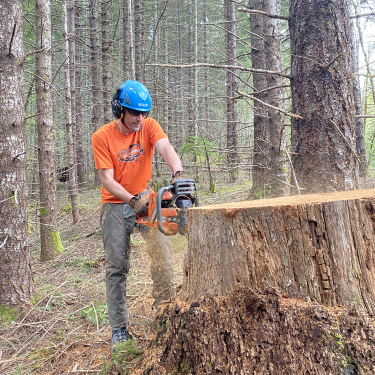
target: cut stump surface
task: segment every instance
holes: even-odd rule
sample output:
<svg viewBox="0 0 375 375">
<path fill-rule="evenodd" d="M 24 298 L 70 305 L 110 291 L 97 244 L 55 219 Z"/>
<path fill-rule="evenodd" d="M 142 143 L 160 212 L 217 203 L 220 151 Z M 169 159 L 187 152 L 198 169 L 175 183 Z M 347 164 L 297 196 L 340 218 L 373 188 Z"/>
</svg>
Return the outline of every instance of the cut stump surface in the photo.
<svg viewBox="0 0 375 375">
<path fill-rule="evenodd" d="M 187 301 L 195 300 L 204 293 L 225 295 L 234 290 L 237 285 L 263 291 L 270 287 L 294 297 L 315 301 L 332 306 L 336 305 L 347 306 L 354 302 L 363 307 L 373 316 L 375 311 L 374 253 L 375 249 L 375 189 L 298 196 L 199 207 L 189 210 L 189 244 L 184 267 L 184 279 L 181 298 Z"/>
</svg>

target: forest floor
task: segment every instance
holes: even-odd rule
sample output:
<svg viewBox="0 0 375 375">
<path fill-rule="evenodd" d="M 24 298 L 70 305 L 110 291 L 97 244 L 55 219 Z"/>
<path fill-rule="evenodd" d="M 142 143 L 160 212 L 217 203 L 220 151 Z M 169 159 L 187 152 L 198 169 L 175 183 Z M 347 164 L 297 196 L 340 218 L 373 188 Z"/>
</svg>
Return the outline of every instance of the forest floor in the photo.
<svg viewBox="0 0 375 375">
<path fill-rule="evenodd" d="M 33 297 L 21 312 L 4 308 L 0 305 L 0 375 L 41 374 L 104 374 L 111 361 L 110 349 L 111 331 L 107 319 L 105 295 L 105 261 L 99 223 L 100 190 L 96 188 L 86 188 L 81 191 L 79 201 L 81 219 L 76 225 L 72 224 L 71 209 L 64 184 L 58 184 L 58 225 L 65 250 L 56 258 L 48 262 L 40 262 L 40 252 L 38 207 L 30 201 L 29 206 L 29 222 L 31 263 L 35 286 Z M 144 242 L 140 234 L 135 232 L 132 238 L 131 268 L 128 276 L 127 303 L 130 314 L 130 331 L 136 345 L 136 351 L 142 349 L 154 331 L 154 318 L 156 314 L 151 294 L 152 284 L 149 269 L 149 261 L 142 246 Z M 201 205 L 231 202 L 245 200 L 249 194 L 251 185 L 243 175 L 243 181 L 231 185 L 225 182 L 217 183 L 215 193 L 208 193 L 207 183 L 197 184 Z M 178 235 L 170 237 L 173 247 L 174 268 L 176 286 L 182 283 L 182 265 L 187 243 L 186 237 Z"/>
</svg>

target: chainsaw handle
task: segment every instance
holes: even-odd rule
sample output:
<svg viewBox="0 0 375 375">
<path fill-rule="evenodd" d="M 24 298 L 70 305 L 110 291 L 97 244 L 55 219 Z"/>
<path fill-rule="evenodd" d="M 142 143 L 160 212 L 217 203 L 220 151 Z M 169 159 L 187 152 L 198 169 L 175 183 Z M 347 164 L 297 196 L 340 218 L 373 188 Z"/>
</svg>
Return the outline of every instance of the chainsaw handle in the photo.
<svg viewBox="0 0 375 375">
<path fill-rule="evenodd" d="M 173 185 L 171 185 L 169 186 L 160 188 L 157 194 L 156 201 L 156 205 L 157 219 L 158 229 L 159 229 L 161 233 L 165 234 L 164 230 L 162 226 L 161 204 L 162 199 L 166 191 L 173 189 Z"/>
</svg>

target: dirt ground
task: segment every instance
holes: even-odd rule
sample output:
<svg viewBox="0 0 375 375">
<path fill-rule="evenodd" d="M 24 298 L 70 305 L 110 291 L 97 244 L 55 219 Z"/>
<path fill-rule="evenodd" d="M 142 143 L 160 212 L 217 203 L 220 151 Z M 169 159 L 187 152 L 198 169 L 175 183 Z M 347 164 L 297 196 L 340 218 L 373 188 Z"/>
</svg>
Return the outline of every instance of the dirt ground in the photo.
<svg viewBox="0 0 375 375">
<path fill-rule="evenodd" d="M 33 297 L 21 312 L 0 310 L 0 375 L 37 374 L 99 374 L 110 360 L 111 331 L 107 321 L 105 294 L 105 279 L 104 252 L 100 232 L 99 220 L 100 190 L 92 188 L 83 189 L 80 194 L 79 203 L 81 218 L 78 224 L 73 225 L 65 184 L 58 184 L 58 200 L 59 210 L 58 225 L 65 250 L 56 259 L 44 263 L 39 261 L 40 255 L 38 207 L 31 200 L 29 207 L 30 252 L 35 286 L 35 292 Z M 130 272 L 128 276 L 127 302 L 130 314 L 130 332 L 141 350 L 154 332 L 154 320 L 156 313 L 151 295 L 152 285 L 149 269 L 149 261 L 143 249 L 143 241 L 141 235 L 135 231 L 133 237 Z M 204 187 L 198 188 L 201 204 L 214 204 L 246 199 L 249 192 L 249 185 L 227 185 L 224 181 L 214 194 L 209 194 Z M 171 238 L 173 249 L 173 256 L 176 286 L 182 283 L 182 264 L 187 241 L 185 237 L 178 235 Z"/>
</svg>

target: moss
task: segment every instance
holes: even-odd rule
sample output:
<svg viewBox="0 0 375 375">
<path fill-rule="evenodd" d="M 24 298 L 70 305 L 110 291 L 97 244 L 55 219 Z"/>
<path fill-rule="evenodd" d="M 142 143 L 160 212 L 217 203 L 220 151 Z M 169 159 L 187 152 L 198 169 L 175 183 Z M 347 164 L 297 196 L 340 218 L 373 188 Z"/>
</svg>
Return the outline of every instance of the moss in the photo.
<svg viewBox="0 0 375 375">
<path fill-rule="evenodd" d="M 28 233 L 31 234 L 33 233 L 35 229 L 33 225 L 30 223 L 28 223 Z"/>
<path fill-rule="evenodd" d="M 210 183 L 209 190 L 210 193 L 212 194 L 216 192 L 216 187 L 215 180 L 212 179 Z"/>
<path fill-rule="evenodd" d="M 263 196 L 264 192 L 262 191 L 254 191 L 252 194 L 255 199 L 259 199 L 263 198 Z"/>
<path fill-rule="evenodd" d="M 355 294 L 357 293 L 351 293 L 350 297 L 349 299 L 351 303 L 354 302 L 358 305 L 363 308 L 365 308 L 364 305 L 363 301 L 359 293 Z"/>
<path fill-rule="evenodd" d="M 338 346 L 338 348 L 340 352 L 344 352 L 345 346 L 344 348 L 343 339 L 341 333 L 337 330 L 336 330 L 331 334 L 335 341 Z"/>
<path fill-rule="evenodd" d="M 67 204 L 65 205 L 60 207 L 60 211 L 67 214 L 70 213 L 71 213 L 72 209 L 72 208 L 71 204 Z"/>
<path fill-rule="evenodd" d="M 48 214 L 48 213 L 47 209 L 43 206 L 41 206 L 40 209 L 40 216 L 44 216 Z"/>
<path fill-rule="evenodd" d="M 4 328 L 13 321 L 15 321 L 19 319 L 20 313 L 14 308 L 8 308 L 2 304 L 0 304 L 0 328 Z"/>
<path fill-rule="evenodd" d="M 61 253 L 64 249 L 64 248 L 61 241 L 60 235 L 58 230 L 54 232 L 51 232 L 50 235 L 50 240 L 52 245 L 54 249 L 57 253 Z"/>
<path fill-rule="evenodd" d="M 356 267 L 354 265 L 354 271 L 353 269 L 354 275 L 355 277 L 359 279 L 360 279 L 361 276 L 360 273 Z"/>
<path fill-rule="evenodd" d="M 182 362 L 180 365 L 181 369 L 187 371 L 188 371 L 190 367 L 189 364 L 190 363 Z"/>
</svg>

